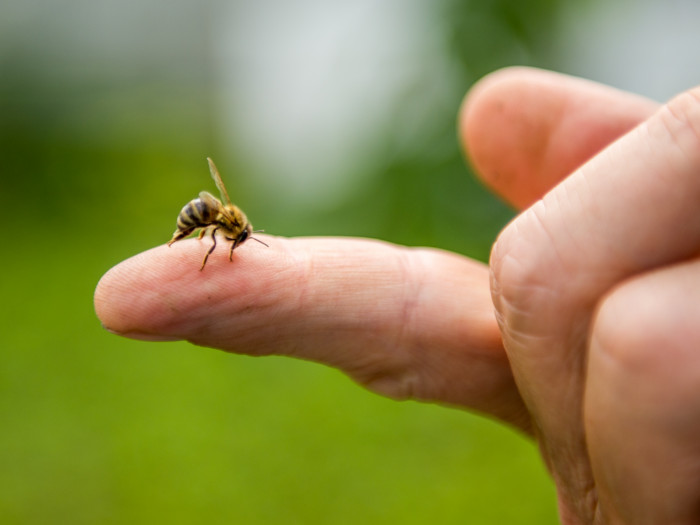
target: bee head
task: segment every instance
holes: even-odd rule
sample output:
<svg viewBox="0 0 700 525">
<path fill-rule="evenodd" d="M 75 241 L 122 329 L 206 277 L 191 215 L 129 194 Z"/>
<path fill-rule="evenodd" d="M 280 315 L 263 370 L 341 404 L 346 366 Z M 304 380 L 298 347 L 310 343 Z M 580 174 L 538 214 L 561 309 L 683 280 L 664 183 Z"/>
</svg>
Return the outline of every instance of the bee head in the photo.
<svg viewBox="0 0 700 525">
<path fill-rule="evenodd" d="M 248 223 L 246 226 L 239 235 L 237 239 L 237 244 L 241 244 L 246 241 L 252 232 L 252 226 Z"/>
</svg>

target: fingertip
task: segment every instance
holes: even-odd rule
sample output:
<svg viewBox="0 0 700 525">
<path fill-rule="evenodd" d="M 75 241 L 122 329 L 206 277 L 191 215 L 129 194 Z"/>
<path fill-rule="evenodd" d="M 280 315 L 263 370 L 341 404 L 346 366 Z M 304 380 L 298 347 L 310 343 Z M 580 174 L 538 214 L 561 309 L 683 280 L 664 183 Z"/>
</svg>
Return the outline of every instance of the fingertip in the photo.
<svg viewBox="0 0 700 525">
<path fill-rule="evenodd" d="M 499 91 L 508 89 L 509 84 L 513 83 L 515 76 L 521 73 L 522 68 L 505 68 L 491 73 L 477 81 L 469 90 L 464 97 L 458 113 L 458 129 L 461 145 L 468 159 L 473 162 L 479 151 L 482 144 L 480 140 L 483 136 L 479 131 L 482 126 L 490 124 L 490 110 L 497 110 L 502 109 L 502 105 L 499 101 Z"/>
<path fill-rule="evenodd" d="M 528 177 L 528 173 L 543 155 L 543 150 L 546 146 L 546 138 L 551 132 L 552 121 L 561 110 L 553 104 L 557 99 L 541 99 L 541 92 L 556 82 L 559 75 L 527 67 L 509 67 L 492 73 L 479 80 L 467 94 L 460 109 L 459 120 L 460 141 L 466 157 L 478 177 L 505 200 L 518 208 L 526 207 L 533 199 L 527 190 L 524 195 L 520 182 Z M 545 104 L 549 106 L 546 111 L 542 108 Z"/>
<path fill-rule="evenodd" d="M 159 280 L 158 271 L 154 269 L 150 272 L 152 276 L 150 282 L 140 278 L 144 268 L 153 260 L 151 256 L 153 251 L 160 248 L 155 248 L 146 252 L 141 253 L 123 261 L 108 270 L 97 283 L 94 294 L 94 306 L 96 314 L 102 325 L 109 332 L 121 335 L 136 334 L 139 329 L 135 321 L 140 313 L 138 302 L 138 298 L 148 291 Z M 148 334 L 144 333 L 144 337 L 132 337 L 139 339 L 145 338 Z"/>
<path fill-rule="evenodd" d="M 470 150 L 470 139 L 478 138 L 478 129 L 480 125 L 489 123 L 484 118 L 487 109 L 502 110 L 504 100 L 503 96 L 511 92 L 513 88 L 519 86 L 529 77 L 538 76 L 546 72 L 526 67 L 516 66 L 499 69 L 479 79 L 466 94 L 459 109 L 458 125 L 464 148 Z"/>
<path fill-rule="evenodd" d="M 125 260 L 110 269 L 98 282 L 93 296 L 96 315 L 106 330 L 127 337 L 144 340 L 166 340 L 191 339 L 205 330 L 214 315 L 223 318 L 238 315 L 244 310 L 250 310 L 270 299 L 270 295 L 283 293 L 285 289 L 271 284 L 289 277 L 290 255 L 283 238 L 264 236 L 270 247 L 247 242 L 235 250 L 231 261 L 228 249 L 214 250 L 201 271 L 202 259 L 210 246 L 206 243 L 193 239 L 156 247 Z"/>
</svg>

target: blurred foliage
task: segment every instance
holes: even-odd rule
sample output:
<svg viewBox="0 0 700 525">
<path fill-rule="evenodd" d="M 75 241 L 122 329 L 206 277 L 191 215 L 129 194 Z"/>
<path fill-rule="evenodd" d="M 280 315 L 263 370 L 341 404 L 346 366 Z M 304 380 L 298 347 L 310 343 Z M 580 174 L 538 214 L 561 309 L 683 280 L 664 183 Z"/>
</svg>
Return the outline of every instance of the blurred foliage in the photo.
<svg viewBox="0 0 700 525">
<path fill-rule="evenodd" d="M 334 370 L 277 358 L 258 360 L 193 348 L 185 343 L 151 344 L 120 339 L 103 331 L 92 310 L 92 289 L 102 273 L 123 258 L 169 239 L 179 207 L 209 183 L 204 156 L 222 153 L 215 126 L 212 77 L 206 36 L 183 34 L 172 52 L 173 41 L 151 42 L 144 35 L 130 62 L 106 61 L 87 46 L 63 50 L 51 41 L 51 15 L 44 14 L 41 27 L 28 15 L 5 37 L 0 59 L 0 191 L 4 199 L 7 237 L 2 265 L 3 321 L 0 378 L 0 519 L 2 523 L 408 523 L 556 523 L 553 493 L 533 446 L 512 432 L 483 419 L 452 410 L 411 403 L 395 403 L 361 391 Z M 293 205 L 269 207 L 233 157 L 225 178 L 240 181 L 237 192 L 250 215 L 270 232 L 285 235 L 361 235 L 412 245 L 434 245 L 486 260 L 493 237 L 513 214 L 470 177 L 455 137 L 455 114 L 470 83 L 495 68 L 518 63 L 542 64 L 540 54 L 560 1 L 448 1 L 434 3 L 446 26 L 445 47 L 462 72 L 463 90 L 444 102 L 442 121 L 419 138 L 420 148 L 398 148 L 392 140 L 392 122 L 386 123 L 383 167 L 366 179 L 366 184 L 333 209 L 293 209 Z M 179 2 L 165 21 L 157 9 L 144 24 L 172 24 L 172 34 L 189 22 L 194 3 Z M 89 27 L 89 17 L 74 24 Z M 164 58 L 153 49 L 169 49 Z"/>
</svg>

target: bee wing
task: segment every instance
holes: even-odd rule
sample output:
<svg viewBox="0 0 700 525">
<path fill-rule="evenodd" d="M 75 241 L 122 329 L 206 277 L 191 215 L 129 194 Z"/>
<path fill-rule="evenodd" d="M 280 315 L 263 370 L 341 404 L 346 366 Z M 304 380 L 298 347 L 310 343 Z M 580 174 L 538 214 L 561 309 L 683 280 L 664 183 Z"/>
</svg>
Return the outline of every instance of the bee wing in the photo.
<svg viewBox="0 0 700 525">
<path fill-rule="evenodd" d="M 213 210 L 217 210 L 222 207 L 220 201 L 208 192 L 204 191 L 199 193 L 199 199 L 207 206 Z"/>
<path fill-rule="evenodd" d="M 222 206 L 221 202 L 211 194 L 205 191 L 201 191 L 199 195 L 199 199 L 210 209 L 222 214 L 225 217 L 232 223 L 237 224 L 240 222 L 236 216 L 230 212 L 229 208 Z"/>
<path fill-rule="evenodd" d="M 212 159 L 211 158 L 207 158 L 211 174 L 220 193 L 225 204 L 231 204 L 231 201 L 222 180 L 216 167 Z"/>
</svg>

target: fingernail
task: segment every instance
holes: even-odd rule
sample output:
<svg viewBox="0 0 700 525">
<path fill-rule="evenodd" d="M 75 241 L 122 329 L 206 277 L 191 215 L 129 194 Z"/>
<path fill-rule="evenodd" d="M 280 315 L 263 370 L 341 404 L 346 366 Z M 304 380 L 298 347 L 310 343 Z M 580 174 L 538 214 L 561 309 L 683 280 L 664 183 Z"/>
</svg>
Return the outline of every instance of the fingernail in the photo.
<svg viewBox="0 0 700 525">
<path fill-rule="evenodd" d="M 155 342 L 167 342 L 178 341 L 183 338 L 170 336 L 159 334 L 153 334 L 137 332 L 119 332 L 111 329 L 107 327 L 103 326 L 105 330 L 115 335 L 132 339 Z"/>
</svg>

